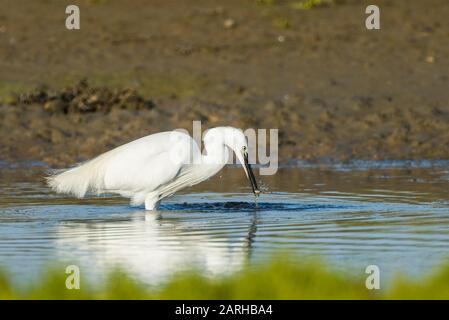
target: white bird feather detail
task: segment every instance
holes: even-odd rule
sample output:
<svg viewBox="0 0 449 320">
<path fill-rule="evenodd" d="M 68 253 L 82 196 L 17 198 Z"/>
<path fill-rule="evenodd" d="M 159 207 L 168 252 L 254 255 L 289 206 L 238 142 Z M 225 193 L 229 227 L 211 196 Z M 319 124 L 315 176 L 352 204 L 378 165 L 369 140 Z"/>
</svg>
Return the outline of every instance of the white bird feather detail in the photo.
<svg viewBox="0 0 449 320">
<path fill-rule="evenodd" d="M 178 131 L 163 132 L 147 136 L 130 142 L 98 156 L 91 160 L 80 164 L 72 168 L 57 171 L 47 178 L 48 185 L 58 193 L 70 194 L 82 199 L 87 193 L 101 194 L 106 193 L 115 193 L 125 197 L 131 198 L 131 205 L 140 205 L 144 202 L 146 209 L 156 209 L 161 199 L 169 196 L 181 189 L 201 182 L 216 174 L 226 163 L 230 148 L 235 152 L 243 164 L 243 157 L 240 153 L 246 148 L 246 140 L 241 130 L 230 127 L 220 127 L 209 130 L 204 139 L 207 155 L 202 155 L 199 146 L 189 135 Z"/>
</svg>

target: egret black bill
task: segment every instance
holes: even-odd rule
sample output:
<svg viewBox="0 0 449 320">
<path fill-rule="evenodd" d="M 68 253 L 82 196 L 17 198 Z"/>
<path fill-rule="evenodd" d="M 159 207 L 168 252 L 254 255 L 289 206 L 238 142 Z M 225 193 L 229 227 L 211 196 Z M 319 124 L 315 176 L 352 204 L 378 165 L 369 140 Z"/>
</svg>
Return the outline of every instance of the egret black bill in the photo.
<svg viewBox="0 0 449 320">
<path fill-rule="evenodd" d="M 255 196 L 257 196 L 260 194 L 260 190 L 258 188 L 257 183 L 250 165 L 248 159 L 248 153 L 245 152 L 244 155 L 244 165 L 247 176 L 251 184 L 252 190 Z"/>
</svg>

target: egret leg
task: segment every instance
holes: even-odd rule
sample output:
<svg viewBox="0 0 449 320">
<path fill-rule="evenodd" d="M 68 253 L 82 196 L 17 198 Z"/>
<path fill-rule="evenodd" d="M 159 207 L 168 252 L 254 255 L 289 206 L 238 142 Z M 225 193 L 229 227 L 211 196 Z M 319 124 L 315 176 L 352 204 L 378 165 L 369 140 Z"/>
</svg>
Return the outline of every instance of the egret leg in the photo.
<svg viewBox="0 0 449 320">
<path fill-rule="evenodd" d="M 156 195 L 150 194 L 145 199 L 145 209 L 148 210 L 157 210 L 159 206 L 160 202 L 160 201 Z"/>
</svg>

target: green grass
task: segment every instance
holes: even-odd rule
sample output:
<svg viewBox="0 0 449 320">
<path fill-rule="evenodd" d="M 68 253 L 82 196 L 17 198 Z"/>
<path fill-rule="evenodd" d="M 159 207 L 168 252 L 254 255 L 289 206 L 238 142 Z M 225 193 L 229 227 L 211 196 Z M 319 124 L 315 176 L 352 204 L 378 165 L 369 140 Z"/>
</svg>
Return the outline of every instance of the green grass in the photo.
<svg viewBox="0 0 449 320">
<path fill-rule="evenodd" d="M 282 29 L 287 29 L 291 28 L 291 23 L 289 19 L 284 17 L 279 17 L 275 19 L 274 18 L 273 25 L 275 26 Z"/>
<path fill-rule="evenodd" d="M 29 91 L 35 88 L 32 85 L 21 83 L 16 82 L 0 81 L 0 105 L 6 104 L 4 105 L 6 105 L 10 103 L 13 99 L 13 95 Z"/>
<path fill-rule="evenodd" d="M 298 1 L 291 3 L 291 7 L 294 9 L 301 10 L 307 10 L 311 9 L 315 7 L 324 6 L 334 4 L 334 0 L 305 0 L 301 1 Z"/>
<path fill-rule="evenodd" d="M 292 8 L 298 10 L 308 10 L 317 7 L 332 5 L 340 3 L 342 1 L 336 0 L 301 0 L 299 1 L 291 1 L 287 2 L 287 6 L 288 5 Z M 276 4 L 280 4 L 281 2 L 280 1 L 272 0 L 256 0 L 256 4 L 262 6 L 272 6 Z"/>
<path fill-rule="evenodd" d="M 77 83 L 82 79 L 87 79 L 90 85 L 94 86 L 107 87 L 111 89 L 116 89 L 131 88 L 140 91 L 138 92 L 148 98 L 159 97 L 172 97 L 175 93 L 177 97 L 192 97 L 198 95 L 207 85 L 207 81 L 197 76 L 186 73 L 179 73 L 173 72 L 169 74 L 165 73 L 150 73 L 134 71 L 133 72 L 113 73 L 93 73 L 85 77 L 80 76 L 79 74 L 70 74 L 62 75 L 56 78 L 52 77 L 40 79 L 39 82 L 29 83 L 22 83 L 11 81 L 0 81 L 0 105 L 5 104 L 10 104 L 14 99 L 14 95 L 31 92 L 41 87 L 47 87 L 56 91 L 63 89 L 61 88 L 72 86 Z"/>
<path fill-rule="evenodd" d="M 165 73 L 158 73 L 131 72 L 127 73 L 118 73 L 113 75 L 109 74 L 94 74 L 87 78 L 92 85 L 104 86 L 114 88 L 132 87 L 147 97 L 166 97 L 175 94 L 179 97 L 191 97 L 199 94 L 206 84 L 204 80 L 194 75 L 185 73 L 173 73 L 169 74 Z M 73 79 L 68 83 L 74 83 Z"/>
<path fill-rule="evenodd" d="M 410 282 L 403 279 L 397 279 L 389 289 L 373 290 L 367 290 L 364 285 L 365 281 L 364 274 L 353 277 L 325 268 L 321 262 L 305 263 L 299 260 L 283 257 L 274 257 L 271 262 L 255 267 L 247 266 L 241 271 L 229 276 L 212 279 L 200 276 L 198 272 L 193 271 L 176 275 L 166 283 L 160 286 L 151 286 L 142 284 L 123 272 L 118 270 L 110 274 L 102 284 L 94 285 L 82 278 L 80 290 L 68 290 L 65 286 L 66 275 L 63 268 L 56 268 L 49 270 L 41 280 L 24 288 L 19 288 L 10 282 L 5 272 L 0 272 L 0 299 L 449 299 L 449 265 L 444 267 L 438 272 L 418 282 Z"/>
</svg>

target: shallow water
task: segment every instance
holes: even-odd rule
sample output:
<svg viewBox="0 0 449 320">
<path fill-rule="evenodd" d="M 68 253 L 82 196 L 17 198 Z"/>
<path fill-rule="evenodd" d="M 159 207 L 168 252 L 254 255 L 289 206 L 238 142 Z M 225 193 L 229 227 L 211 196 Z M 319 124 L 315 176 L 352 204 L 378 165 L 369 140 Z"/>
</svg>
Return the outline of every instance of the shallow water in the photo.
<svg viewBox="0 0 449 320">
<path fill-rule="evenodd" d="M 307 259 L 316 254 L 332 267 L 363 278 L 366 266 L 374 264 L 380 267 L 383 282 L 388 283 L 392 276 L 399 273 L 412 278 L 422 277 L 449 259 L 449 169 L 445 163 L 434 166 L 403 168 L 397 166 L 320 168 L 313 166 L 281 169 L 275 177 L 261 177 L 267 190 L 256 203 L 241 169 L 230 167 L 214 178 L 165 201 L 158 212 L 146 212 L 140 208 L 131 208 L 124 199 L 112 196 L 79 200 L 52 194 L 42 182 L 42 168 L 3 168 L 0 172 L 1 183 L 0 200 L 0 267 L 8 270 L 15 281 L 22 283 L 37 279 L 44 268 L 58 263 L 79 265 L 84 276 L 97 280 L 107 271 L 119 265 L 144 282 L 159 283 L 177 272 L 194 267 L 210 277 L 237 271 L 244 263 L 258 264 L 279 252 L 293 253 Z"/>
</svg>

